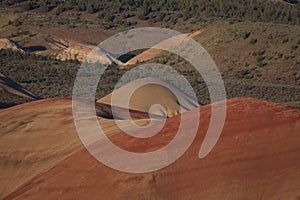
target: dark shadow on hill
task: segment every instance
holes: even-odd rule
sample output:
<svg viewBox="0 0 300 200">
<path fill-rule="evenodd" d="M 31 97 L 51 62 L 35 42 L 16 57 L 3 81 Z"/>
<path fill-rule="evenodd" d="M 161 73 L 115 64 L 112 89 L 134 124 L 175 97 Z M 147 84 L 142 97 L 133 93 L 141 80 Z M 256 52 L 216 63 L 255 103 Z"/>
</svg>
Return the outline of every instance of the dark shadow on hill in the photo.
<svg viewBox="0 0 300 200">
<path fill-rule="evenodd" d="M 20 92 L 21 93 L 22 93 L 30 98 L 37 100 L 41 100 L 42 98 L 32 93 L 27 92 L 22 86 L 13 81 L 7 77 L 3 76 L 1 76 L 0 79 L 0 83 L 7 86 L 8 87 L 12 88 Z"/>
<path fill-rule="evenodd" d="M 16 105 L 18 104 L 12 103 L 0 102 L 0 109 L 3 109 L 11 107 Z"/>
<path fill-rule="evenodd" d="M 23 47 L 24 50 L 31 53 L 33 52 L 40 51 L 44 51 L 48 49 L 44 46 L 31 46 L 29 47 Z"/>
<path fill-rule="evenodd" d="M 117 59 L 124 63 L 125 63 L 136 56 L 140 54 L 146 50 L 148 49 L 140 49 L 138 50 L 134 50 L 136 51 L 129 52 L 123 55 L 122 55 L 119 57 Z"/>
<path fill-rule="evenodd" d="M 27 98 L 13 94 L 3 90 L 1 91 L 0 89 L 0 109 L 4 109 L 7 108 L 21 104 L 26 103 L 33 101 L 33 99 Z"/>
<path fill-rule="evenodd" d="M 118 60 L 122 61 L 121 62 L 125 63 L 129 60 L 136 56 L 135 54 L 132 54 L 128 53 L 130 54 L 125 54 L 119 57 L 118 56 Z"/>
</svg>

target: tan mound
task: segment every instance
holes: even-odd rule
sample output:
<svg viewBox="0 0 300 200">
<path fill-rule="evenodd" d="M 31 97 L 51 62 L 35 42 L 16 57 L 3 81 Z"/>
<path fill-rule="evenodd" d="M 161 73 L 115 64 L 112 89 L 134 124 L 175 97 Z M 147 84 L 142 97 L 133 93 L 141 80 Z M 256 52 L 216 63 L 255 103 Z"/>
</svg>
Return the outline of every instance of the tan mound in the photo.
<svg viewBox="0 0 300 200">
<path fill-rule="evenodd" d="M 187 95 L 170 84 L 154 78 L 146 78 L 133 81 L 118 89 L 113 92 L 113 94 L 110 94 L 97 101 L 97 102 L 114 106 L 132 109 L 133 110 L 149 113 L 161 116 L 165 116 L 170 117 L 174 116 L 184 111 L 190 110 L 199 106 L 197 101 Z M 136 89 L 132 95 L 130 100 L 129 105 L 126 105 L 125 98 L 132 89 L 136 88 L 140 83 L 149 83 L 145 85 Z M 166 109 L 164 110 L 159 107 L 155 107 L 150 110 L 151 106 L 156 104 L 162 105 Z M 115 95 L 115 101 L 111 102 L 112 95 Z M 155 82 L 159 84 L 156 84 L 150 82 Z M 171 92 L 174 90 L 175 94 Z M 174 95 L 177 94 L 178 98 Z M 164 84 L 168 87 L 163 86 Z M 170 88 L 171 90 L 167 89 Z"/>
<path fill-rule="evenodd" d="M 79 45 L 77 46 L 67 47 L 57 54 L 56 58 L 60 60 L 75 60 L 82 61 L 86 58 L 84 57 L 94 48 L 91 46 L 85 46 L 83 45 L 79 46 Z"/>
<path fill-rule="evenodd" d="M 83 147 L 75 129 L 72 113 L 72 102 L 69 97 L 64 99 L 52 99 L 37 101 L 8 108 L 0 111 L 0 172 L 0 199 L 16 189 L 35 176 L 49 169 L 68 156 L 85 147 Z M 113 121 L 104 119 L 99 119 L 107 134 L 112 134 L 119 130 Z M 139 124 L 144 125 L 148 120 L 139 120 Z M 137 116 L 141 118 L 140 112 Z M 101 105 L 97 107 L 101 110 Z"/>
<path fill-rule="evenodd" d="M 84 44 L 79 43 L 71 40 L 65 40 L 49 37 L 51 38 L 46 38 L 47 42 L 51 49 L 58 49 L 62 50 L 55 54 L 56 59 L 65 60 L 77 60 L 81 62 L 85 60 L 86 56 L 95 48 L 95 46 Z M 131 65 L 135 64 L 139 62 L 144 62 L 149 60 L 155 57 L 160 54 L 163 50 L 155 49 L 151 49 L 147 50 L 136 56 L 124 63 L 117 59 L 118 56 L 114 56 L 107 52 L 102 49 L 98 48 L 95 52 L 97 55 L 91 57 L 90 59 L 91 63 L 94 60 L 100 60 L 101 63 L 110 64 L 114 62 L 120 66 L 124 66 Z M 202 29 L 187 35 L 192 38 L 193 38 L 201 34 L 204 30 Z M 177 41 L 179 45 L 181 41 Z"/>
<path fill-rule="evenodd" d="M 59 50 L 59 51 L 55 53 L 55 55 L 56 59 L 63 60 L 63 61 L 68 60 L 77 60 L 81 62 L 87 59 L 89 62 L 97 62 L 99 61 L 101 63 L 110 64 L 114 62 L 121 65 L 122 63 L 112 55 L 102 49 L 95 46 L 84 44 L 70 40 L 64 40 L 50 37 L 46 39 L 51 49 L 55 50 Z M 90 54 L 88 58 L 87 57 L 87 56 L 94 48 L 93 54 Z"/>
<path fill-rule="evenodd" d="M 1 132 L 0 149 L 0 170 L 1 168 L 0 178 L 1 182 L 0 187 L 0 197 L 16 189 L 31 178 L 49 168 L 67 156 L 74 152 L 74 150 L 79 148 L 80 142 L 76 135 L 74 124 L 72 119 L 71 106 L 70 100 L 65 99 L 59 100 L 46 100 L 33 102 L 13 107 L 0 111 L 0 128 Z"/>
<path fill-rule="evenodd" d="M 1 39 L 0 40 L 0 49 L 10 49 L 22 52 L 24 52 L 24 51 L 21 46 L 14 42 L 14 41 L 4 38 L 3 38 Z"/>
<path fill-rule="evenodd" d="M 84 44 L 79 43 L 71 40 L 65 40 L 54 38 L 48 37 L 50 38 L 46 38 L 48 46 L 52 49 L 60 50 L 59 52 L 55 53 L 55 57 L 60 60 L 77 60 L 81 62 L 85 60 L 87 55 L 95 48 L 95 46 Z M 124 66 L 131 65 L 135 64 L 139 62 L 144 62 L 149 60 L 155 57 L 160 54 L 163 50 L 155 49 L 150 49 L 145 51 L 129 60 L 125 64 L 116 58 L 117 56 L 110 55 L 110 54 L 102 49 L 99 48 L 94 51 L 98 55 L 92 56 L 88 60 L 92 62 L 96 60 L 106 64 L 110 64 L 114 62 L 120 66 Z M 193 38 L 202 33 L 205 30 L 200 30 L 195 32 L 187 35 L 192 38 Z M 181 41 L 177 41 L 179 45 Z"/>
<path fill-rule="evenodd" d="M 210 106 L 201 107 L 201 119 L 200 128 L 193 144 L 183 156 L 170 166 L 159 171 L 145 174 L 131 174 L 118 172 L 103 165 L 97 161 L 84 149 L 74 154 L 47 171 L 39 175 L 5 198 L 6 199 L 79 199 L 193 199 L 226 199 L 230 200 L 237 199 L 298 199 L 300 195 L 300 162 L 299 158 L 300 140 L 300 110 L 272 103 L 265 102 L 253 99 L 234 99 L 228 101 L 228 109 L 226 123 L 220 139 L 211 153 L 204 159 L 200 160 L 197 156 L 210 120 Z M 164 144 L 175 134 L 173 129 L 179 124 L 180 116 L 168 119 L 165 127 L 158 136 L 150 142 L 144 142 L 137 145 L 137 141 L 122 134 L 117 134 L 111 139 L 116 143 L 131 150 L 140 151 L 141 146 L 146 150 Z M 125 158 L 119 162 L 127 162 Z"/>
<path fill-rule="evenodd" d="M 59 52 L 56 56 L 57 59 L 65 61 L 66 60 L 77 60 L 81 62 L 87 59 L 87 61 L 92 62 L 98 62 L 106 64 L 116 63 L 122 65 L 121 62 L 108 53 L 101 49 L 94 46 L 79 44 L 72 46 L 66 48 Z M 94 48 L 94 52 L 87 57 L 87 56 Z"/>
<path fill-rule="evenodd" d="M 136 64 L 140 62 L 145 62 L 153 58 L 154 58 L 163 52 L 163 50 L 159 49 L 152 48 L 145 51 L 140 54 L 139 54 L 126 62 L 123 66 L 123 67 L 125 66 L 132 65 Z M 202 29 L 190 34 L 187 35 L 191 38 L 193 38 L 197 36 L 203 32 L 205 30 L 203 29 Z M 180 44 L 183 41 L 179 40 L 176 40 L 176 42 L 175 46 Z M 157 44 L 160 45 L 167 41 L 163 41 L 161 44 Z"/>
</svg>

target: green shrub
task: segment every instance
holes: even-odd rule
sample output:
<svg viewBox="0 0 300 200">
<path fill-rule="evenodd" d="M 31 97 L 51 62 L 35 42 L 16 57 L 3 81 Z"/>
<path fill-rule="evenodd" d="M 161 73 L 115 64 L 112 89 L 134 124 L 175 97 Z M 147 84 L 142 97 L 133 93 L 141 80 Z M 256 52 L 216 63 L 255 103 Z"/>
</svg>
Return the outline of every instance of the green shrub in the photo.
<svg viewBox="0 0 300 200">
<path fill-rule="evenodd" d="M 15 26 L 17 27 L 23 24 L 22 23 L 22 22 L 17 19 L 13 22 L 14 27 Z"/>
<path fill-rule="evenodd" d="M 251 33 L 252 32 L 246 32 L 245 34 L 244 32 L 243 39 L 246 39 L 250 37 Z"/>
<path fill-rule="evenodd" d="M 258 55 L 256 59 L 257 62 L 262 62 L 265 58 L 265 56 L 259 55 Z"/>
<path fill-rule="evenodd" d="M 256 44 L 258 40 L 255 38 L 256 39 L 252 39 L 250 42 L 250 44 Z"/>
<path fill-rule="evenodd" d="M 289 38 L 284 38 L 282 41 L 282 43 L 288 43 L 289 42 Z"/>
<path fill-rule="evenodd" d="M 293 50 L 297 50 L 298 48 L 298 46 L 296 45 L 294 45 L 290 48 Z"/>
<path fill-rule="evenodd" d="M 26 10 L 30 10 L 34 9 L 34 5 L 30 0 L 29 2 L 25 2 L 25 4 L 23 4 L 23 9 Z"/>
<path fill-rule="evenodd" d="M 266 63 L 261 61 L 262 62 L 260 62 L 256 65 L 260 67 L 264 67 L 268 64 Z"/>
</svg>

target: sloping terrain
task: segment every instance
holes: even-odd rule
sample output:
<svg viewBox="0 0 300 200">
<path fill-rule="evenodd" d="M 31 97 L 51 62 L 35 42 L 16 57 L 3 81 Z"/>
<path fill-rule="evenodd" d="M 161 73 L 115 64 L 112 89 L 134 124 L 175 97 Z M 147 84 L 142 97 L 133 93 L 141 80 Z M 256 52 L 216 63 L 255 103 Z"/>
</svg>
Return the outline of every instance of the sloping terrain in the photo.
<svg viewBox="0 0 300 200">
<path fill-rule="evenodd" d="M 64 41 L 66 40 L 59 39 L 61 40 L 53 40 L 51 44 L 53 44 L 53 49 L 57 49 L 59 50 L 54 53 L 55 58 L 63 61 L 70 60 L 76 60 L 80 62 L 87 60 L 91 62 L 95 62 L 97 61 L 101 63 L 110 64 L 113 62 L 122 65 L 121 61 L 120 61 L 108 52 L 96 46 L 92 45 L 85 44 L 70 40 Z M 88 54 L 92 51 L 93 49 L 93 54 Z"/>
<path fill-rule="evenodd" d="M 70 98 L 62 98 L 60 99 L 49 99 L 31 102 L 5 109 L 0 111 L 0 167 L 1 171 L 0 176 L 0 198 L 15 190 L 30 179 L 40 173 L 50 168 L 62 160 L 83 147 L 75 129 L 72 113 L 72 102 Z M 101 118 L 100 121 L 108 133 L 120 130 L 115 126 L 113 121 Z M 142 115 L 146 119 L 149 116 L 139 112 L 130 113 L 137 118 L 142 119 Z M 96 109 L 102 113 L 105 111 L 109 113 L 109 108 L 98 105 Z M 139 120 L 137 123 L 144 124 L 148 120 Z M 122 116 L 121 111 L 119 116 Z"/>
<path fill-rule="evenodd" d="M 221 199 L 230 200 L 275 199 L 300 200 L 300 110 L 283 104 L 300 107 L 300 1 L 296 0 L 240 1 L 198 0 L 167 0 L 154 2 L 149 0 L 124 0 L 120 1 L 78 0 L 67 1 L 55 0 L 2 0 L 0 4 L 0 39 L 0 79 L 0 109 L 0 126 L 0 199 L 118 199 L 142 200 Z M 173 29 L 190 35 L 208 51 L 220 70 L 229 100 L 226 122 L 220 139 L 210 154 L 205 159 L 199 159 L 198 154 L 211 119 L 211 104 L 200 108 L 201 121 L 197 135 L 192 145 L 183 156 L 170 166 L 156 172 L 141 174 L 123 173 L 106 167 L 90 155 L 81 143 L 76 131 L 72 113 L 72 98 L 47 99 L 51 98 L 71 96 L 74 82 L 80 63 L 91 49 L 105 39 L 120 32 L 135 28 L 153 26 Z M 210 98 L 205 82 L 192 66 L 179 56 L 164 51 L 153 49 L 147 50 L 143 49 L 118 57 L 98 48 L 100 54 L 96 58 L 105 63 L 112 63 L 100 79 L 95 107 L 98 121 L 111 141 L 123 149 L 137 153 L 145 153 L 159 149 L 171 142 L 179 127 L 183 111 L 189 116 L 199 104 L 178 89 L 179 99 L 165 87 L 152 83 L 137 89 L 130 100 L 129 106 L 124 104 L 128 91 L 135 83 L 129 84 L 113 92 L 121 97 L 111 105 L 112 92 L 119 78 L 141 62 L 159 63 L 171 66 L 186 78 L 197 94 L 199 103 L 210 104 Z M 130 114 L 134 124 L 149 125 L 149 112 L 156 117 L 167 116 L 166 122 L 159 134 L 147 139 L 137 138 L 127 135 L 118 128 L 113 118 L 123 125 L 129 125 L 126 107 L 130 108 Z M 127 158 L 115 156 L 122 163 L 128 163 Z M 151 107 L 157 103 L 165 107 Z M 118 113 L 113 116 L 112 107 Z M 48 100 L 35 101 L 41 97 Z M 149 130 L 159 127 L 154 124 Z M 87 125 L 86 133 L 92 130 Z M 92 147 L 100 144 L 95 142 Z M 284 103 L 277 104 L 268 101 Z M 239 97 L 253 97 L 253 99 Z"/>
<path fill-rule="evenodd" d="M 10 106 L 27 102 L 34 100 L 42 99 L 40 97 L 36 95 L 24 88 L 20 85 L 13 81 L 7 77 L 0 73 L 0 108 L 4 108 Z"/>
<path fill-rule="evenodd" d="M 186 33 L 191 33 L 204 28 L 206 30 L 194 38 L 209 52 L 220 70 L 226 87 L 228 98 L 249 97 L 288 104 L 299 107 L 300 61 L 300 30 L 298 25 L 292 25 L 229 20 L 219 20 L 201 21 L 193 23 L 179 21 L 168 27 Z M 45 46 L 48 50 L 42 51 L 42 55 L 53 55 L 53 57 L 27 58 L 36 54 L 9 55 L 0 56 L 0 72 L 19 82 L 24 87 L 44 98 L 51 98 L 71 96 L 74 80 L 81 63 L 66 61 L 59 62 L 53 58 L 58 54 L 63 53 L 66 60 L 79 56 L 76 49 L 84 48 L 88 46 L 94 46 L 111 36 L 126 29 L 105 30 L 95 25 L 96 21 L 90 19 L 91 24 L 80 21 L 87 18 L 82 12 L 79 20 L 74 19 L 69 10 L 58 16 L 54 12 L 45 13 L 32 11 L 19 13 L 18 20 L 22 24 L 18 26 L 12 25 L 4 25 L 0 32 L 1 38 L 10 38 L 28 49 L 37 46 Z M 199 75 L 196 79 L 194 68 L 177 56 L 163 52 L 147 62 L 169 65 L 185 76 L 197 93 L 199 101 L 205 104 L 209 104 L 209 95 L 205 84 Z M 130 66 L 120 69 L 114 69 L 105 75 L 105 79 L 101 84 L 100 93 L 96 96 L 99 99 L 110 93 L 116 83 L 115 80 L 132 68 Z M 142 22 L 130 28 L 145 26 L 158 26 L 163 27 L 174 20 L 157 24 L 148 24 L 150 20 L 142 20 Z M 11 10 L 5 12 L 0 10 L 0 15 L 5 16 L 9 13 L 13 14 Z M 72 50 L 78 43 L 79 47 Z M 132 20 L 129 16 L 126 20 Z M 74 28 L 71 24 L 77 24 Z M 115 24 L 116 20 L 110 23 Z"/>
<path fill-rule="evenodd" d="M 6 187 L 12 184 L 16 190 L 3 199 L 55 199 L 59 198 L 70 199 L 78 198 L 95 199 L 253 199 L 298 199 L 300 195 L 300 164 L 299 160 L 300 142 L 300 110 L 278 104 L 271 103 L 254 99 L 233 99 L 227 101 L 228 109 L 225 125 L 220 139 L 211 153 L 205 159 L 199 160 L 198 153 L 210 121 L 210 106 L 201 107 L 201 117 L 200 128 L 193 144 L 183 156 L 170 166 L 159 171 L 145 174 L 131 174 L 118 172 L 107 167 L 98 162 L 84 149 L 78 148 L 79 144 L 73 125 L 70 109 L 70 100 L 64 99 L 58 99 L 49 101 L 43 101 L 39 104 L 35 102 L 7 109 L 0 112 L 0 118 L 2 119 L 9 114 L 15 116 L 14 121 L 23 122 L 23 126 L 13 129 L 11 120 L 1 124 L 1 128 L 10 126 L 1 136 L 1 155 L 10 154 L 6 159 L 18 158 L 13 162 L 14 166 L 8 174 L 8 163 L 2 164 L 0 171 L 4 170 L 5 182 Z M 151 138 L 147 142 L 143 139 L 136 139 L 126 135 L 109 125 L 110 139 L 119 146 L 130 151 L 144 152 L 161 147 L 168 143 L 174 135 L 180 119 L 180 115 L 173 118 L 168 119 L 164 128 L 159 134 Z M 39 175 L 30 171 L 26 173 L 22 172 L 27 179 L 21 187 L 18 177 L 14 172 L 26 168 L 25 161 L 33 157 L 39 167 L 48 151 L 48 156 L 56 152 L 59 159 L 51 157 L 47 166 L 39 170 Z M 26 132 L 30 129 L 36 129 L 44 123 L 44 128 L 35 133 Z M 25 109 L 32 114 L 38 114 L 35 118 L 19 111 Z M 32 113 L 32 110 L 39 113 L 41 108 L 44 108 L 44 114 Z M 13 151 L 12 146 L 19 146 L 20 151 Z M 51 116 L 44 107 L 51 107 Z M 31 123 L 25 120 L 25 116 L 31 117 Z M 30 149 L 31 154 L 25 156 L 25 152 Z M 59 107 L 53 107 L 60 104 L 65 106 Z M 44 146 L 47 140 L 48 146 Z M 27 140 L 23 137 L 25 133 Z"/>
<path fill-rule="evenodd" d="M 31 92 L 27 90 L 18 84 L 7 77 L 0 73 L 0 90 L 4 90 L 10 93 L 12 93 L 16 95 L 28 98 L 34 99 L 36 100 L 41 98 Z"/>
<path fill-rule="evenodd" d="M 132 58 L 125 63 L 124 63 L 123 67 L 130 65 L 136 65 L 134 64 L 145 62 L 150 60 L 154 58 L 163 52 L 163 50 L 159 49 L 155 49 L 155 47 L 152 48 L 147 50 L 146 50 Z M 188 37 L 193 38 L 199 35 L 203 32 L 204 32 L 204 29 L 199 29 L 201 30 L 196 31 L 193 33 L 187 34 Z M 173 46 L 180 45 L 180 43 L 185 42 L 182 40 L 186 38 L 183 37 L 179 37 L 177 41 L 175 42 L 178 43 Z M 164 41 L 159 44 L 157 44 L 158 46 L 168 42 L 168 40 L 166 41 Z M 176 37 L 177 36 L 173 37 L 176 38 Z M 174 41 L 173 39 L 172 41 Z"/>
<path fill-rule="evenodd" d="M 107 104 L 101 103 L 95 103 L 96 113 L 96 115 L 102 118 L 108 119 L 125 120 L 130 120 L 128 117 L 127 113 L 128 109 L 120 107 L 112 106 Z M 143 119 L 147 119 L 150 117 L 148 113 L 135 110 L 129 109 L 130 117 L 131 119 L 136 120 Z M 158 118 L 162 118 L 162 116 L 152 114 L 152 117 Z M 114 108 L 114 114 L 113 111 L 112 111 Z"/>
<path fill-rule="evenodd" d="M 20 45 L 19 45 L 15 42 L 9 39 L 3 38 L 1 39 L 0 40 L 0 49 L 11 49 L 17 51 L 23 52 L 23 53 L 25 52 Z"/>
<path fill-rule="evenodd" d="M 0 138 L 1 136 L 0 145 L 0 165 L 1 171 L 0 178 L 1 182 L 0 187 L 0 196 L 6 195 L 17 188 L 32 177 L 44 171 L 72 153 L 76 149 L 80 146 L 80 142 L 76 135 L 75 129 L 72 117 L 71 106 L 70 99 L 60 99 L 58 100 L 47 100 L 37 101 L 13 107 L 0 111 Z"/>
<path fill-rule="evenodd" d="M 0 49 L 10 49 L 19 51 L 24 53 L 27 50 L 32 53 L 41 54 L 45 56 L 52 56 L 52 57 L 63 61 L 70 60 L 76 60 L 81 62 L 85 60 L 87 55 L 97 46 L 84 43 L 81 43 L 73 40 L 67 39 L 57 38 L 52 36 L 48 36 L 43 39 L 46 41 L 41 42 L 41 45 L 31 46 L 24 48 L 19 45 L 15 42 L 9 39 L 0 39 Z M 96 59 L 106 63 L 110 63 L 114 62 L 120 66 L 124 67 L 129 65 L 133 65 L 139 62 L 145 62 L 159 55 L 163 51 L 159 49 L 149 49 L 144 51 L 130 59 L 125 63 L 122 62 L 102 49 L 97 49 L 98 54 Z M 202 29 L 190 34 L 186 34 L 190 37 L 193 38 L 197 36 L 203 32 Z M 177 40 L 178 44 L 182 41 L 178 41 Z"/>
<path fill-rule="evenodd" d="M 0 91 L 0 109 L 2 109 L 7 108 L 12 106 L 21 104 L 26 103 L 32 101 L 32 99 L 30 99 L 13 94 L 5 91 Z"/>
<path fill-rule="evenodd" d="M 114 91 L 110 94 L 97 101 L 100 103 L 111 105 L 119 107 L 128 108 L 134 110 L 153 114 L 161 116 L 165 116 L 170 117 L 174 116 L 184 111 L 190 110 L 199 106 L 199 105 L 196 99 L 191 97 L 168 83 L 158 79 L 154 78 L 144 78 L 133 81 Z M 129 101 L 129 105 L 126 105 L 125 96 L 126 98 L 132 89 L 134 92 Z M 164 110 L 160 107 L 150 107 L 156 104 L 158 104 L 164 107 Z M 114 100 L 112 103 L 112 95 L 115 95 Z M 138 87 L 141 83 L 142 87 Z M 171 90 L 167 89 L 170 88 Z M 178 97 L 177 99 L 176 94 Z"/>
</svg>

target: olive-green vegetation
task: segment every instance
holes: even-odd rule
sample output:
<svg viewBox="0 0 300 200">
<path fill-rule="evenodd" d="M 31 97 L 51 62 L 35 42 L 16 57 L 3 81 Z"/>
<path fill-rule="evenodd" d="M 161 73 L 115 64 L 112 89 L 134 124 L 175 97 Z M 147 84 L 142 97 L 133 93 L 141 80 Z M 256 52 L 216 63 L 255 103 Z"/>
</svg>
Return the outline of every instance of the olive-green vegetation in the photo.
<svg viewBox="0 0 300 200">
<path fill-rule="evenodd" d="M 281 84 L 282 80 L 270 81 L 267 74 L 266 75 L 262 75 L 259 68 L 242 67 L 232 73 L 233 72 L 229 70 L 221 73 L 224 84 L 226 90 L 226 94 L 228 99 L 232 98 L 243 97 L 249 97 L 271 101 L 281 103 L 285 103 L 296 106 L 296 107 L 300 107 L 300 99 L 299 95 L 300 91 L 300 75 L 296 72 L 290 72 L 290 76 L 298 77 L 289 81 L 290 84 Z M 205 82 L 194 68 L 188 63 L 184 59 L 172 54 L 164 52 L 165 53 L 154 59 L 150 62 L 162 63 L 171 66 L 183 75 L 189 82 L 193 88 L 197 95 L 199 102 L 203 104 L 207 104 L 211 103 L 208 89 Z M 299 63 L 298 65 L 293 68 L 297 69 L 300 67 Z"/>
<path fill-rule="evenodd" d="M 0 71 L 4 74 L 20 84 L 31 91 L 37 94 L 43 98 L 47 98 L 63 96 L 70 96 L 71 92 L 71 87 L 75 74 L 78 69 L 79 64 L 76 62 L 63 62 L 45 57 L 27 53 L 25 54 L 16 51 L 6 50 L 0 50 Z"/>
<path fill-rule="evenodd" d="M 277 102 L 285 102 L 300 106 L 299 88 L 300 84 L 300 5 L 298 1 L 286 1 L 234 0 L 230 1 L 212 0 L 159 0 L 154 3 L 148 0 L 122 0 L 118 1 L 104 0 L 72 0 L 68 1 L 48 0 L 5 0 L 0 2 L 4 15 L 9 16 L 9 20 L 0 20 L 2 27 L 0 31 L 0 36 L 9 38 L 24 46 L 37 45 L 48 47 L 47 36 L 55 35 L 59 38 L 64 35 L 68 35 L 69 39 L 94 45 L 113 34 L 131 27 L 152 26 L 169 27 L 182 32 L 192 32 L 204 28 L 206 29 L 199 37 L 195 38 L 212 56 L 220 70 L 225 83 L 228 98 L 239 97 L 252 97 Z M 80 66 L 80 62 L 72 61 L 60 61 L 53 58 L 26 53 L 15 52 L 7 50 L 0 50 L 0 72 L 19 83 L 27 89 L 44 98 L 71 96 L 76 73 Z M 185 76 L 196 92 L 200 102 L 204 104 L 210 103 L 209 93 L 204 82 L 191 66 L 180 57 L 168 53 L 164 53 L 150 61 L 169 65 L 176 69 Z M 97 98 L 104 96 L 112 91 L 120 77 L 134 66 L 123 70 L 112 64 L 106 71 L 99 83 Z M 52 48 L 40 53 L 52 56 Z"/>
<path fill-rule="evenodd" d="M 72 92 L 75 79 L 78 70 L 81 64 L 75 61 L 62 61 L 43 56 L 38 56 L 34 54 L 25 53 L 9 50 L 0 50 L 0 73 L 4 74 L 13 80 L 17 82 L 30 91 L 31 91 L 43 98 L 68 97 L 72 96 Z M 113 65 L 106 70 L 99 84 L 97 99 L 109 93 L 113 90 L 114 86 L 119 78 L 126 70 Z"/>
<path fill-rule="evenodd" d="M 228 98 L 239 97 L 252 97 L 275 102 L 292 102 L 292 105 L 296 105 L 300 106 L 300 51 L 298 43 L 300 36 L 300 26 L 294 26 L 274 24 L 244 22 L 231 24 L 227 22 L 220 21 L 208 26 L 202 34 L 195 38 L 209 53 L 212 56 L 218 67 L 224 80 Z M 190 65 L 183 60 L 165 53 L 152 61 L 159 60 L 164 63 L 178 69 L 184 73 L 188 73 L 193 86 L 199 84 L 196 89 L 203 88 L 198 91 L 200 101 L 207 103 L 207 91 L 201 79 L 197 78 Z M 255 43 L 251 42 L 253 40 L 257 41 Z"/>
<path fill-rule="evenodd" d="M 65 97 L 71 96 L 74 82 L 76 74 L 81 64 L 74 61 L 60 61 L 41 56 L 37 56 L 30 54 L 23 54 L 19 52 L 15 52 L 8 50 L 0 50 L 0 73 L 6 74 L 9 77 L 36 94 L 44 98 Z M 240 73 L 240 77 L 223 76 L 223 77 L 228 98 L 241 97 L 251 97 L 263 99 L 276 102 L 290 102 L 292 101 L 299 102 L 299 86 L 295 85 L 294 86 L 288 85 L 255 81 L 249 81 L 248 75 L 252 73 L 252 70 L 242 69 Z M 196 93 L 200 103 L 205 104 L 210 103 L 209 93 L 205 83 L 199 74 L 183 59 L 169 53 L 165 53 L 149 61 L 171 66 L 185 76 L 193 88 Z M 123 74 L 134 67 L 120 68 L 113 63 L 105 72 L 99 82 L 96 99 L 100 98 L 112 92 L 117 82 Z M 171 76 L 169 81 L 173 82 Z"/>
<path fill-rule="evenodd" d="M 140 20 L 167 21 L 172 21 L 175 23 L 179 20 L 184 20 L 191 19 L 197 20 L 205 18 L 231 18 L 239 20 L 245 20 L 269 22 L 274 22 L 294 24 L 300 24 L 300 6 L 298 0 L 290 0 L 281 2 L 268 0 L 264 1 L 258 0 L 233 0 L 229 1 L 221 0 L 160 0 L 156 1 L 144 0 L 121 0 L 117 1 L 105 0 L 71 0 L 67 1 L 61 0 L 4 0 L 0 2 L 2 6 L 20 5 L 25 10 L 39 9 L 46 12 L 56 9 L 56 14 L 59 15 L 64 12 L 70 10 L 81 11 L 85 11 L 91 14 L 97 13 L 101 19 L 106 18 L 110 21 L 114 21 L 116 15 L 121 15 L 125 18 L 129 18 L 136 15 Z"/>
</svg>

